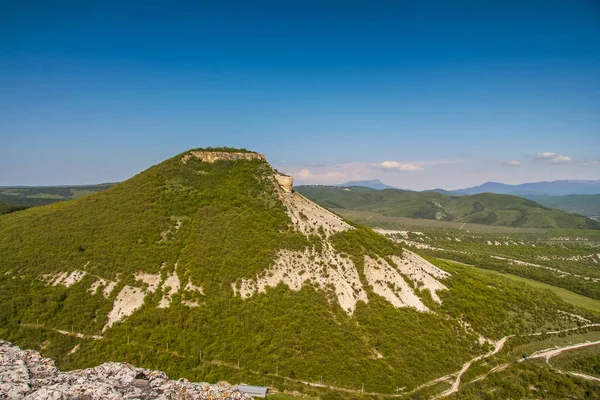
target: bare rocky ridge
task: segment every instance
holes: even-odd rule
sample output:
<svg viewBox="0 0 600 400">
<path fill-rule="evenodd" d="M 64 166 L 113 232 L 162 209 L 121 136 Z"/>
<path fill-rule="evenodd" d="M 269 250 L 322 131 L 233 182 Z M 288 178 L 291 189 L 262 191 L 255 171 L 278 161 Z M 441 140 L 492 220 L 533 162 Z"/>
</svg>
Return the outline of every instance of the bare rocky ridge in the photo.
<svg viewBox="0 0 600 400">
<path fill-rule="evenodd" d="M 181 161 L 185 164 L 190 158 L 194 157 L 198 158 L 205 162 L 210 163 L 220 160 L 226 160 L 228 161 L 244 159 L 251 160 L 253 159 L 266 160 L 265 156 L 263 154 L 247 152 L 230 152 L 208 151 L 192 151 L 188 154 L 184 155 Z"/>
<path fill-rule="evenodd" d="M 209 399 L 252 399 L 249 395 L 241 392 L 234 386 L 224 383 L 215 384 L 193 383 L 183 379 L 176 381 L 170 380 L 164 372 L 138 368 L 126 363 L 106 363 L 93 368 L 68 372 L 59 371 L 52 360 L 41 356 L 37 351 L 25 350 L 4 341 L 0 341 L 0 399 L 56 400 L 61 399 L 104 399 L 109 400 L 132 399 L 180 399 L 184 400 Z"/>
</svg>

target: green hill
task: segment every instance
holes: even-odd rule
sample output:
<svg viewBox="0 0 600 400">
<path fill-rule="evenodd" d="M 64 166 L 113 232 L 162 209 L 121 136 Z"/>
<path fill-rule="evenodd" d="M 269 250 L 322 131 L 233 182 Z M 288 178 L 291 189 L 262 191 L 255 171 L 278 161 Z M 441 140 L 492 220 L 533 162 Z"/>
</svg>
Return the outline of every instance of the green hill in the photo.
<svg viewBox="0 0 600 400">
<path fill-rule="evenodd" d="M 367 228 L 354 226 L 290 190 L 290 178 L 277 173 L 259 153 L 226 149 L 198 149 L 180 154 L 104 191 L 70 201 L 0 215 L 0 337 L 54 358 L 62 369 L 89 367 L 107 361 L 125 361 L 144 367 L 164 370 L 173 378 L 185 377 L 192 380 L 243 382 L 314 393 L 315 389 L 304 382 L 318 382 L 350 390 L 391 394 L 401 389 L 408 393 L 422 383 L 459 370 L 464 362 L 489 350 L 492 343 L 505 335 L 575 327 L 578 323 L 556 311 L 574 312 L 597 321 L 598 315 L 563 303 L 557 296 L 459 265 L 440 262 L 438 267 Z M 323 397 L 340 398 L 335 392 L 324 391 Z"/>
<path fill-rule="evenodd" d="M 556 208 L 583 215 L 589 217 L 595 217 L 596 220 L 600 219 L 600 194 L 593 194 L 591 195 L 576 195 L 554 196 L 528 196 L 526 197 L 548 207 Z"/>
<path fill-rule="evenodd" d="M 324 207 L 335 209 L 370 211 L 389 217 L 405 217 L 504 226 L 534 228 L 600 229 L 600 222 L 589 219 L 583 216 L 549 208 L 534 201 L 515 196 L 487 193 L 465 196 L 454 196 L 433 192 L 415 192 L 391 189 L 377 190 L 361 187 L 342 188 L 327 186 L 299 186 L 296 190 Z"/>
<path fill-rule="evenodd" d="M 80 198 L 106 189 L 116 184 L 114 182 L 95 185 L 63 186 L 47 186 L 25 187 L 0 187 L 0 215 L 6 213 L 30 207 L 50 204 L 56 202 Z"/>
</svg>

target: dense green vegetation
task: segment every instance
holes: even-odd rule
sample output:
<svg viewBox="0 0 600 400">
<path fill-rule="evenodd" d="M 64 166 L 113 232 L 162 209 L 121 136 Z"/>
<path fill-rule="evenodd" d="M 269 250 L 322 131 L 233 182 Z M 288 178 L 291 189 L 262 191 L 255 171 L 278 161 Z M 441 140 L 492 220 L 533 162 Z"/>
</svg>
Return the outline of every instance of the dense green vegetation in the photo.
<svg viewBox="0 0 600 400">
<path fill-rule="evenodd" d="M 501 276 L 515 281 L 525 283 L 534 287 L 551 291 L 564 301 L 578 307 L 596 311 L 600 310 L 600 300 L 593 299 L 567 290 L 560 287 L 547 284 L 531 279 L 525 278 L 515 275 L 504 273 L 499 273 L 494 270 L 485 270 L 491 273 L 497 273 Z"/>
<path fill-rule="evenodd" d="M 449 397 L 449 399 L 500 399 L 505 400 L 516 399 L 600 399 L 600 391 L 597 383 L 587 381 L 583 379 L 564 375 L 536 363 L 515 363 L 509 368 L 503 371 L 489 375 L 486 379 L 464 385 L 458 393 Z"/>
<path fill-rule="evenodd" d="M 12 212 L 24 210 L 24 209 L 28 208 L 27 206 L 11 205 L 4 204 L 0 204 L 0 215 L 7 214 Z"/>
<path fill-rule="evenodd" d="M 593 346 L 563 353 L 551 359 L 552 366 L 564 371 L 570 372 L 583 373 L 600 379 L 600 346 Z"/>
<path fill-rule="evenodd" d="M 359 398 L 359 394 L 311 389 L 300 381 L 318 382 L 359 391 L 363 384 L 366 392 L 395 393 L 398 386 L 410 390 L 428 380 L 457 371 L 464 362 L 488 350 L 489 344 L 479 344 L 479 334 L 496 340 L 504 335 L 574 327 L 577 323 L 561 316 L 556 309 L 575 313 L 599 322 L 599 314 L 564 303 L 555 295 L 468 267 L 432 260 L 453 275 L 442 282 L 450 289 L 439 293 L 443 304 L 433 303 L 428 292 L 420 293 L 432 313 L 418 312 L 410 308 L 397 309 L 370 290 L 363 273 L 363 255 L 389 256 L 402 253 L 400 246 L 362 226 L 330 237 L 334 249 L 353 260 L 370 298 L 368 303 L 359 302 L 353 315 L 349 316 L 329 293 L 305 284 L 297 293 L 282 284 L 245 300 L 235 295 L 231 286 L 268 268 L 280 249 L 301 250 L 324 245 L 322 233 L 306 236 L 295 230 L 274 190 L 271 167 L 262 160 L 219 161 L 209 164 L 193 158 L 182 164 L 183 153 L 117 185 L 90 196 L 0 215 L 0 337 L 24 347 L 38 349 L 57 360 L 62 369 L 89 367 L 105 361 L 127 361 L 143 367 L 165 370 L 172 378 L 269 384 L 281 389 L 299 390 L 327 398 Z M 177 271 L 183 288 L 189 281 L 203 288 L 203 294 L 194 295 L 200 306 L 192 309 L 184 304 L 184 294 L 175 294 L 170 308 L 157 308 L 163 294 L 163 288 L 147 295 L 142 308 L 104 332 L 101 341 L 88 338 L 101 332 L 118 292 L 126 285 L 142 286 L 133 276 L 140 271 L 165 275 Z M 45 285 L 42 275 L 84 269 L 88 275 L 71 287 Z M 88 290 L 97 277 L 118 282 L 108 299 Z M 56 330 L 83 333 L 84 339 L 62 334 Z M 77 352 L 69 353 L 76 343 L 81 346 Z"/>
<path fill-rule="evenodd" d="M 393 189 L 378 190 L 362 187 L 345 188 L 326 186 L 302 186 L 295 188 L 302 194 L 321 205 L 331 209 L 370 211 L 389 217 L 404 217 L 466 223 L 531 228 L 557 228 L 600 229 L 600 222 L 578 215 L 546 207 L 534 201 L 515 196 L 485 193 L 468 196 L 452 196 L 434 192 L 416 192 Z"/>
</svg>

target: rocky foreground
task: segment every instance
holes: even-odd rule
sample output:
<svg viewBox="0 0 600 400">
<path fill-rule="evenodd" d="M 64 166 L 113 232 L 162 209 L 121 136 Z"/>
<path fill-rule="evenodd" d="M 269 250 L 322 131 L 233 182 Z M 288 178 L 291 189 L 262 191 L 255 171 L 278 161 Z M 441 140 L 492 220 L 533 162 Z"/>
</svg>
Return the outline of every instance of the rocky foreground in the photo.
<svg viewBox="0 0 600 400">
<path fill-rule="evenodd" d="M 94 368 L 65 372 L 59 371 L 52 360 L 41 356 L 38 352 L 30 350 L 22 350 L 8 342 L 0 340 L 0 399 L 56 400 L 61 399 L 105 399 L 109 400 L 132 399 L 183 399 L 187 400 L 206 399 L 252 399 L 249 395 L 238 391 L 236 387 L 225 383 L 213 385 L 205 383 L 193 383 L 183 379 L 176 381 L 170 380 L 164 372 L 138 368 L 125 363 L 105 363 Z"/>
</svg>

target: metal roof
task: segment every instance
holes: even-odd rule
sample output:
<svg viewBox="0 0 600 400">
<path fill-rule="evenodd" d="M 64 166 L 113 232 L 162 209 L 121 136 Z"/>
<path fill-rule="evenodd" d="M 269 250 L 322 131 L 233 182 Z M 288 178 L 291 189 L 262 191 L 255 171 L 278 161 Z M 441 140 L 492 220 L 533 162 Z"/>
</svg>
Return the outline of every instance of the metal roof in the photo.
<svg viewBox="0 0 600 400">
<path fill-rule="evenodd" d="M 245 393 L 252 395 L 250 396 L 262 397 L 266 397 L 267 392 L 269 387 L 255 386 L 241 384 L 239 385 L 238 386 L 238 390 Z"/>
</svg>

